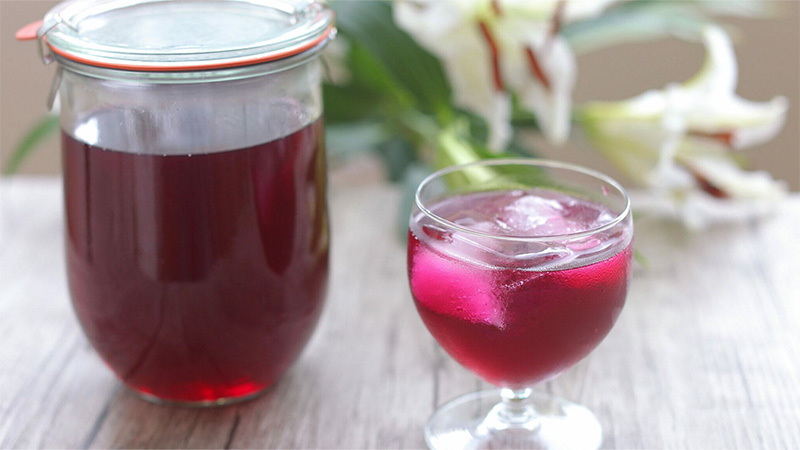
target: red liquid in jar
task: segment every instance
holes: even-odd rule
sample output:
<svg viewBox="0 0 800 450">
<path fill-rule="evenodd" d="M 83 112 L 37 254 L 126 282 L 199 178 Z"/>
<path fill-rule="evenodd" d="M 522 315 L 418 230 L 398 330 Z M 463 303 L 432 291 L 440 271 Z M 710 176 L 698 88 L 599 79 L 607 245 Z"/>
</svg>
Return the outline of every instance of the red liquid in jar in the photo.
<svg viewBox="0 0 800 450">
<path fill-rule="evenodd" d="M 328 233 L 322 119 L 279 140 L 243 149 L 192 155 L 164 155 L 136 154 L 93 147 L 62 133 L 66 218 L 67 265 L 69 284 L 76 313 L 89 339 L 104 360 L 124 382 L 136 390 L 166 400 L 182 402 L 204 402 L 248 396 L 273 385 L 298 356 L 309 339 L 320 315 L 328 274 Z"/>
<path fill-rule="evenodd" d="M 606 249 L 583 265 L 575 261 L 543 270 L 534 262 L 522 260 L 517 268 L 501 257 L 496 260 L 482 253 L 480 262 L 468 254 L 472 249 L 458 239 L 457 231 L 452 233 L 436 228 L 416 228 L 423 233 L 408 232 L 409 281 L 416 307 L 425 325 L 444 350 L 461 364 L 489 382 L 502 387 L 523 388 L 554 377 L 580 360 L 596 347 L 609 332 L 623 308 L 631 271 L 632 244 L 623 242 L 625 233 L 600 236 L 597 245 Z M 474 207 L 478 194 L 452 198 L 429 208 L 436 213 L 446 210 L 458 215 Z M 560 227 L 573 226 L 574 222 L 555 220 L 548 224 L 538 224 L 556 233 Z M 541 258 L 545 264 L 553 264 L 557 259 Z M 577 255 L 566 252 L 558 257 L 571 258 Z M 519 218 L 505 216 L 509 224 Z M 415 221 L 426 222 L 425 216 L 421 215 Z"/>
</svg>

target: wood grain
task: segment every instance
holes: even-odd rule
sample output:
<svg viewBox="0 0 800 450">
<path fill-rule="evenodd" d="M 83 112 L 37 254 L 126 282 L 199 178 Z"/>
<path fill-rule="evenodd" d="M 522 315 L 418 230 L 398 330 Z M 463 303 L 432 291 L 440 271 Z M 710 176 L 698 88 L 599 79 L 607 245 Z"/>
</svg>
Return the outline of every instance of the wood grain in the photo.
<svg viewBox="0 0 800 450">
<path fill-rule="evenodd" d="M 61 193 L 57 179 L 0 179 L 0 448 L 423 448 L 422 427 L 435 407 L 459 395 L 488 387 L 445 356 L 426 332 L 413 307 L 407 285 L 404 248 L 396 236 L 398 191 L 387 185 L 333 186 L 331 194 L 332 231 L 332 275 L 323 321 L 299 361 L 273 389 L 251 402 L 214 409 L 175 408 L 149 404 L 119 385 L 85 339 L 71 309 L 64 276 Z M 625 311 L 611 334 L 592 355 L 554 381 L 538 387 L 590 406 L 604 426 L 606 448 L 800 448 L 800 277 L 796 276 L 800 261 L 800 197 L 794 196 L 771 219 L 694 234 L 671 222 L 637 222 L 637 246 L 652 262 L 650 269 L 637 268 Z"/>
</svg>

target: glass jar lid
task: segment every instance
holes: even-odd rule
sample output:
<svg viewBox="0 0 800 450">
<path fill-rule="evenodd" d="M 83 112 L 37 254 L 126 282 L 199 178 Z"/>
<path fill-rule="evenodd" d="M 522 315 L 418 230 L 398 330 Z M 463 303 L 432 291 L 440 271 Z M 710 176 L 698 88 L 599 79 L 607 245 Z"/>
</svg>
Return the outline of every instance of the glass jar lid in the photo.
<svg viewBox="0 0 800 450">
<path fill-rule="evenodd" d="M 36 33 L 49 50 L 61 57 L 80 63 L 106 68 L 141 71 L 188 71 L 245 66 L 283 59 L 320 48 L 334 35 L 334 14 L 329 8 L 312 0 L 71 0 L 59 4 L 47 13 Z"/>
</svg>

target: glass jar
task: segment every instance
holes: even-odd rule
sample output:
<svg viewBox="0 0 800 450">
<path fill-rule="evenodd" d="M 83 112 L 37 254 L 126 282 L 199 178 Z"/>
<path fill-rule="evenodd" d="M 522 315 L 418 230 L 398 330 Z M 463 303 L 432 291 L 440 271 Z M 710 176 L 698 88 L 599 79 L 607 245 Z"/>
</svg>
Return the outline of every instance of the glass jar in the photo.
<svg viewBox="0 0 800 450">
<path fill-rule="evenodd" d="M 76 0 L 56 5 L 35 28 L 45 62 L 59 63 L 54 89 L 60 102 L 68 277 L 73 306 L 85 333 L 101 357 L 125 384 L 150 400 L 186 404 L 218 404 L 251 397 L 273 385 L 301 353 L 319 319 L 328 276 L 329 241 L 319 51 L 335 34 L 332 11 L 311 1 L 254 0 Z"/>
</svg>

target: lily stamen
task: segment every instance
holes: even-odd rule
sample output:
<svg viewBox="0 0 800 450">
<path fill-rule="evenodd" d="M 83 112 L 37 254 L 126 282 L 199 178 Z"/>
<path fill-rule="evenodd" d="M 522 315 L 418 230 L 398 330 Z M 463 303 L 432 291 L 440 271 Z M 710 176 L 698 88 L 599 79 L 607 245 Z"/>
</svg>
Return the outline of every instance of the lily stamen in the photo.
<svg viewBox="0 0 800 450">
<path fill-rule="evenodd" d="M 499 92 L 505 91 L 501 73 L 499 57 L 499 50 L 494 39 L 494 37 L 485 22 L 481 21 L 478 24 L 481 32 L 489 48 L 492 66 L 492 70 L 495 88 Z"/>
<path fill-rule="evenodd" d="M 534 76 L 542 85 L 545 89 L 550 90 L 551 86 L 549 80 L 542 69 L 538 61 L 534 52 L 530 46 L 526 46 L 525 51 L 530 66 L 531 72 Z"/>
<path fill-rule="evenodd" d="M 551 37 L 555 36 L 559 33 L 562 26 L 563 20 L 566 4 L 566 0 L 560 0 L 555 7 L 552 19 L 552 27 L 550 33 Z"/>
<path fill-rule="evenodd" d="M 688 131 L 688 136 L 703 138 L 714 140 L 720 142 L 729 148 L 733 148 L 734 140 L 735 136 L 733 131 L 725 132 L 713 133 L 698 131 Z"/>
<path fill-rule="evenodd" d="M 499 17 L 502 15 L 502 9 L 501 9 L 499 0 L 491 0 L 490 4 L 493 11 L 496 16 Z"/>
<path fill-rule="evenodd" d="M 725 199 L 730 198 L 730 194 L 725 191 L 719 187 L 710 182 L 706 177 L 702 175 L 692 168 L 687 165 L 683 164 L 683 165 L 689 173 L 695 180 L 699 188 L 713 197 L 719 199 Z"/>
<path fill-rule="evenodd" d="M 546 51 L 550 46 L 552 41 L 559 32 L 562 25 L 562 21 L 566 5 L 566 0 L 560 0 L 555 7 L 551 21 L 552 26 L 549 34 L 542 48 Z M 534 51 L 530 46 L 526 46 L 525 51 L 530 67 L 532 75 L 541 83 L 543 87 L 549 91 L 551 87 L 550 81 L 543 71 Z"/>
</svg>

